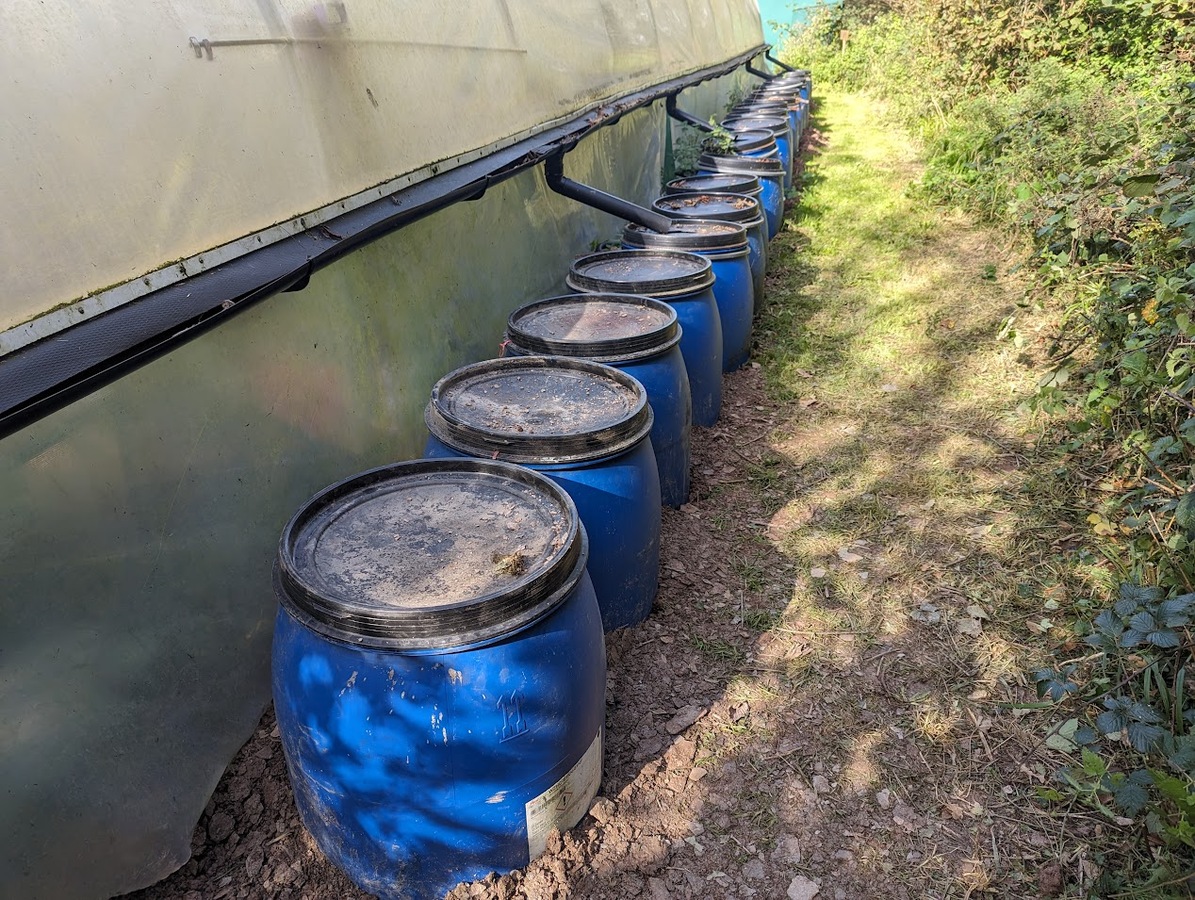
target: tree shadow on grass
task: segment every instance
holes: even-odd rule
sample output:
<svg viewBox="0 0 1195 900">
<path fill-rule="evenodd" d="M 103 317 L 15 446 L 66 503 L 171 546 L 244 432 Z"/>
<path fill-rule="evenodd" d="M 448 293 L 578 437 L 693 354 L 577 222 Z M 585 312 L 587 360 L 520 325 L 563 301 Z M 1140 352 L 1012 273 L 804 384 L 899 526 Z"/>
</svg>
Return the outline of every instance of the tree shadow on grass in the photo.
<svg viewBox="0 0 1195 900">
<path fill-rule="evenodd" d="M 783 896 L 793 876 L 812 878 L 832 897 L 970 896 L 977 891 L 1020 897 L 1036 893 L 1036 869 L 1092 834 L 1093 822 L 1081 813 L 1061 825 L 1024 798 L 1058 763 L 1041 744 L 1042 727 L 1010 714 L 1009 706 L 1035 699 L 1023 679 L 1027 618 L 1040 609 L 1042 592 L 1058 575 L 1049 505 L 1026 498 L 1028 450 L 1008 419 L 1017 392 L 1033 384 L 994 343 L 1015 292 L 985 285 L 968 252 L 998 252 L 992 244 L 889 212 L 855 230 L 836 255 L 880 253 L 913 278 L 870 299 L 866 279 L 846 283 L 825 254 L 815 256 L 808 227 L 830 213 L 829 202 L 814 195 L 781 238 L 755 347 L 766 371 L 731 375 L 722 423 L 697 433 L 692 505 L 666 517 L 663 582 L 656 612 L 642 627 L 609 637 L 611 676 L 606 791 L 618 814 L 578 839 L 603 842 L 572 875 L 573 896 L 632 895 L 655 877 L 672 896 L 740 896 Z M 634 830 L 664 835 L 668 844 L 647 864 L 635 857 Z M 825 291 L 847 287 L 853 295 L 827 323 Z M 877 321 L 896 334 L 893 347 L 876 346 Z M 918 271 L 927 253 L 947 256 L 950 265 Z M 823 171 L 814 159 L 806 169 L 821 182 Z"/>
</svg>

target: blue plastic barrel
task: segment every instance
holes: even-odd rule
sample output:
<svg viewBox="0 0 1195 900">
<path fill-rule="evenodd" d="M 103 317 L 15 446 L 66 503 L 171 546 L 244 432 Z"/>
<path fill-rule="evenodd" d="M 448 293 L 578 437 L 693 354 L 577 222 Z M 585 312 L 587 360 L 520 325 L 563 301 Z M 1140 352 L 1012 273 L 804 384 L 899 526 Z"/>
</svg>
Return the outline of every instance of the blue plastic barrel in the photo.
<svg viewBox="0 0 1195 900">
<path fill-rule="evenodd" d="M 770 131 L 758 129 L 752 130 L 743 131 L 731 131 L 733 136 L 731 153 L 754 158 L 768 158 L 779 159 L 780 155 L 775 138 Z"/>
<path fill-rule="evenodd" d="M 584 816 L 600 782 L 605 704 L 605 654 L 599 609 L 585 570 L 588 550 L 575 505 L 551 480 L 512 464 L 475 460 L 421 460 L 378 468 L 333 485 L 304 504 L 282 533 L 274 585 L 280 604 L 273 640 L 273 694 L 282 746 L 301 819 L 321 850 L 363 890 L 387 900 L 429 900 L 441 897 L 458 883 L 522 867 L 542 851 L 550 828 L 568 829 Z"/>
<path fill-rule="evenodd" d="M 766 217 L 769 240 L 778 235 L 784 212 L 784 166 L 777 157 L 754 157 L 738 155 L 718 155 L 703 153 L 698 160 L 698 174 L 728 174 L 752 175 L 759 178 L 763 187 L 762 204 Z"/>
<path fill-rule="evenodd" d="M 759 179 L 751 175 L 739 175 L 731 173 L 695 175 L 674 178 L 664 185 L 663 194 L 706 192 L 743 194 L 759 199 L 762 194 L 762 186 Z"/>
<path fill-rule="evenodd" d="M 811 93 L 811 84 L 807 73 L 786 73 L 785 75 L 759 87 L 745 102 L 750 104 L 784 102 L 793 110 L 799 122 L 799 131 L 803 131 L 807 124 Z"/>
<path fill-rule="evenodd" d="M 800 91 L 800 97 L 808 103 L 811 99 L 812 83 L 812 74 L 807 70 L 793 70 L 795 71 L 785 73 L 780 80 L 783 84 L 796 86 Z"/>
<path fill-rule="evenodd" d="M 750 357 L 754 300 L 754 288 L 746 229 L 736 222 L 692 219 L 677 220 L 668 233 L 659 233 L 635 224 L 624 226 L 621 245 L 628 249 L 673 249 L 696 253 L 710 259 L 715 275 L 713 290 L 718 307 L 723 338 L 723 372 L 736 370 L 748 362 Z"/>
<path fill-rule="evenodd" d="M 746 114 L 777 116 L 787 119 L 795 148 L 798 148 L 803 126 L 803 122 L 799 114 L 800 106 L 794 93 L 772 93 L 768 94 L 758 93 L 736 106 L 732 111 L 731 115 L 741 116 Z"/>
<path fill-rule="evenodd" d="M 747 111 L 726 117 L 722 123 L 723 127 L 733 132 L 760 129 L 770 130 L 776 143 L 779 157 L 785 167 L 785 188 L 791 188 L 793 171 L 793 134 L 788 116 L 774 116 Z"/>
<path fill-rule="evenodd" d="M 541 355 L 583 358 L 609 365 L 631 375 L 644 386 L 655 418 L 650 435 L 659 473 L 661 500 L 666 505 L 677 508 L 688 501 L 690 486 L 690 454 L 692 407 L 688 377 L 679 347 L 681 329 L 674 309 L 661 301 L 645 297 L 620 294 L 574 294 L 539 300 L 521 307 L 509 316 L 504 343 L 506 355 Z"/>
<path fill-rule="evenodd" d="M 763 189 L 760 180 L 752 175 L 739 175 L 730 173 L 712 174 L 675 178 L 664 185 L 664 195 L 679 193 L 727 193 L 740 194 L 752 197 L 759 203 L 758 214 L 754 221 L 737 221 L 747 229 L 750 267 L 753 285 L 753 306 L 757 313 L 762 309 L 765 296 L 765 274 L 767 266 L 767 249 L 768 243 L 767 224 L 762 204 Z"/>
<path fill-rule="evenodd" d="M 436 382 L 424 418 L 430 433 L 425 455 L 432 458 L 463 456 L 507 461 L 528 466 L 551 478 L 572 497 L 591 542 L 589 568 L 605 631 L 636 624 L 649 615 L 658 587 L 661 520 L 661 496 L 657 465 L 649 437 L 654 417 L 643 386 L 630 376 L 610 367 L 578 358 L 527 356 L 484 361 L 460 368 Z"/>
<path fill-rule="evenodd" d="M 678 220 L 695 219 L 725 221 L 741 225 L 747 230 L 749 255 L 748 262 L 752 280 L 754 309 L 761 309 L 764 293 L 764 279 L 768 258 L 767 222 L 758 200 L 745 195 L 708 191 L 668 194 L 653 202 L 653 208 Z"/>
<path fill-rule="evenodd" d="M 566 282 L 571 290 L 589 293 L 633 293 L 664 301 L 676 311 L 682 330 L 680 347 L 689 379 L 694 425 L 708 427 L 716 423 L 720 415 L 723 340 L 719 312 L 712 289 L 715 277 L 711 262 L 704 257 L 681 251 L 615 250 L 586 255 L 572 262 Z"/>
</svg>

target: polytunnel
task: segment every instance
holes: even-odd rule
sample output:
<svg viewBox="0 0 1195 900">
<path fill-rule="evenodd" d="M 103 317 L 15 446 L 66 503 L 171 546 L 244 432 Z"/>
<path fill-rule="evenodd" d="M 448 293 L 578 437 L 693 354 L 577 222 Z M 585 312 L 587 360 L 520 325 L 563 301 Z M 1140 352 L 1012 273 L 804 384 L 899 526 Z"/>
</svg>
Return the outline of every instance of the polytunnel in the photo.
<svg viewBox="0 0 1195 900">
<path fill-rule="evenodd" d="M 421 415 L 430 387 L 449 368 L 492 356 L 510 310 L 561 289 L 570 259 L 620 232 L 622 222 L 549 190 L 541 162 L 563 155 L 568 177 L 647 207 L 658 193 L 670 143 L 668 99 L 705 120 L 754 83 L 766 49 L 754 0 L 477 0 L 464 11 L 455 3 L 178 0 L 146 7 L 90 0 L 65 6 L 18 0 L 1 13 L 6 127 L 0 137 L 7 177 L 0 188 L 0 278 L 0 557 L 4 578 L 0 692 L 5 834 L 0 895 L 30 897 L 102 897 L 152 884 L 188 860 L 190 833 L 229 759 L 251 732 L 269 699 L 271 568 L 281 527 L 302 499 L 347 473 L 418 455 L 424 440 Z"/>
</svg>

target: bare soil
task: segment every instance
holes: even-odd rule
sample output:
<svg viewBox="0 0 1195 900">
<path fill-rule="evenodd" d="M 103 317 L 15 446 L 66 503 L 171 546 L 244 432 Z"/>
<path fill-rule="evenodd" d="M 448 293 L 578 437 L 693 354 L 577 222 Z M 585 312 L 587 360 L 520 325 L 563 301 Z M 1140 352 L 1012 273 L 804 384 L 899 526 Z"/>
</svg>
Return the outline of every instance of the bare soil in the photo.
<svg viewBox="0 0 1195 900">
<path fill-rule="evenodd" d="M 957 636 L 931 627 L 875 640 L 848 630 L 831 633 L 783 619 L 783 611 L 799 574 L 783 555 L 757 553 L 761 538 L 808 525 L 818 514 L 776 512 L 752 483 L 752 474 L 769 456 L 766 440 L 791 414 L 768 403 L 757 369 L 727 376 L 723 423 L 696 433 L 693 499 L 683 510 L 665 512 L 661 586 L 654 613 L 643 625 L 608 635 L 607 753 L 601 792 L 588 816 L 524 871 L 457 888 L 450 898 L 515 898 L 830 898 L 968 896 L 975 892 L 1022 897 L 1053 894 L 1059 868 L 1047 859 L 1054 839 L 1025 819 L 1021 802 L 1003 791 L 1003 777 L 1016 782 L 1033 749 L 1025 734 L 997 726 L 980 704 L 967 705 L 959 687 L 981 674 L 952 644 Z M 176 875 L 131 897 L 137 900 L 257 898 L 276 900 L 363 900 L 367 897 L 322 856 L 298 820 L 271 711 L 230 766 L 195 830 L 192 859 Z M 868 544 L 853 548 L 870 566 L 868 581 L 879 586 L 889 577 Z M 941 722 L 917 718 L 918 702 L 937 697 Z M 748 563 L 750 586 L 744 584 L 744 547 L 754 548 Z"/>
</svg>

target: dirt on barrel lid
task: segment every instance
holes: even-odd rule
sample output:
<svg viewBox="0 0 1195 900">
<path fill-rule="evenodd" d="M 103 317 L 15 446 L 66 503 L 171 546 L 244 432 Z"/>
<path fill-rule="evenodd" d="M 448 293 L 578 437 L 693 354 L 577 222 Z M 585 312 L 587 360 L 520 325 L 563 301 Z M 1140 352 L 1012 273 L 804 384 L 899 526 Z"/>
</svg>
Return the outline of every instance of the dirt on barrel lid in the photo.
<svg viewBox="0 0 1195 900">
<path fill-rule="evenodd" d="M 569 510 L 535 487 L 513 481 L 452 473 L 439 473 L 398 479 L 378 488 L 348 495 L 319 513 L 297 539 L 293 554 L 304 578 L 333 602 L 338 600 L 356 607 L 429 610 L 466 602 L 504 591 L 547 567 L 561 553 L 569 531 Z"/>
<path fill-rule="evenodd" d="M 632 298 L 616 299 L 596 295 L 562 299 L 550 304 L 540 305 L 518 317 L 515 323 L 521 332 L 538 337 L 563 342 L 591 342 L 595 340 L 616 340 L 652 333 L 668 325 L 676 317 L 655 305 L 649 306 Z"/>
<path fill-rule="evenodd" d="M 654 202 L 655 207 L 670 210 L 685 211 L 699 208 L 704 211 L 715 212 L 726 209 L 741 210 L 755 207 L 758 203 L 754 198 L 739 195 L 720 193 L 701 193 L 699 194 L 679 194 L 666 196 Z"/>
<path fill-rule="evenodd" d="M 681 253 L 632 250 L 599 255 L 600 258 L 586 258 L 574 263 L 573 270 L 589 278 L 616 284 L 636 285 L 642 282 L 659 282 L 702 274 L 709 267 L 709 263 L 699 257 Z"/>
<path fill-rule="evenodd" d="M 447 418 L 498 437 L 525 437 L 582 434 L 602 431 L 616 426 L 635 414 L 642 405 L 642 398 L 622 381 L 602 373 L 584 369 L 530 365 L 526 367 L 513 366 L 480 372 L 452 381 L 443 387 L 435 401 L 437 410 Z"/>
<path fill-rule="evenodd" d="M 732 191 L 745 188 L 759 188 L 757 179 L 753 186 L 750 182 L 752 178 L 736 175 L 702 175 L 676 179 L 668 183 L 669 192 L 684 191 Z"/>
<path fill-rule="evenodd" d="M 737 224 L 726 221 L 690 219 L 688 220 L 676 220 L 667 234 L 730 235 L 737 235 L 743 233 L 743 228 Z M 633 233 L 643 233 L 652 231 L 642 226 L 631 222 L 623 231 Z"/>
</svg>

